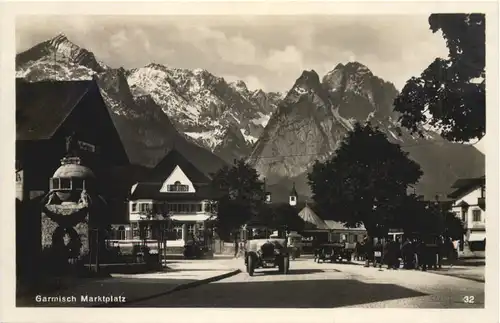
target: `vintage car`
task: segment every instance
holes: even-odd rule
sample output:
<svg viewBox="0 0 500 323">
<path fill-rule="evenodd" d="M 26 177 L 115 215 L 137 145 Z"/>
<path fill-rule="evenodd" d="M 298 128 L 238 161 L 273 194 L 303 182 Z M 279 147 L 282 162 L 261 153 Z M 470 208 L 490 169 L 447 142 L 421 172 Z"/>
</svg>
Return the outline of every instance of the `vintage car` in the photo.
<svg viewBox="0 0 500 323">
<path fill-rule="evenodd" d="M 302 235 L 301 235 L 296 232 L 293 231 L 287 234 L 287 245 L 290 257 L 291 260 L 295 260 L 295 258 L 299 258 L 301 256 L 302 252 L 302 239 L 303 239 Z M 270 238 L 279 238 L 279 236 L 278 231 L 274 231 Z"/>
<path fill-rule="evenodd" d="M 285 239 L 269 238 L 271 239 L 256 239 L 248 241 L 247 242 L 245 250 L 245 263 L 247 271 L 250 276 L 253 276 L 255 269 L 260 268 L 278 268 L 280 273 L 287 274 L 289 271 L 289 266 L 290 262 L 288 249 L 285 245 Z"/>
<path fill-rule="evenodd" d="M 353 249 L 349 247 L 347 243 L 328 243 L 322 244 L 314 251 L 314 261 L 320 263 L 318 262 L 323 262 L 326 260 L 330 262 L 335 262 L 344 260 L 351 261 L 352 257 Z"/>
<path fill-rule="evenodd" d="M 190 240 L 189 240 L 185 243 L 183 251 L 183 255 L 185 259 L 202 259 L 206 251 L 204 246 L 198 241 Z"/>
</svg>

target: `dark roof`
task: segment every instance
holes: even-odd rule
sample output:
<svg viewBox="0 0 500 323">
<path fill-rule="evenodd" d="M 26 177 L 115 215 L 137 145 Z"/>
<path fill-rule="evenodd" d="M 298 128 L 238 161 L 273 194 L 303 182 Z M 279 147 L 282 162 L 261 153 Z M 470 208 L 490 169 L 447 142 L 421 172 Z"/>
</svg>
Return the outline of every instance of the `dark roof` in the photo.
<svg viewBox="0 0 500 323">
<path fill-rule="evenodd" d="M 475 189 L 484 185 L 485 185 L 485 176 L 483 176 L 476 178 L 458 179 L 452 186 L 455 190 L 448 195 L 449 198 L 456 198 L 464 195 Z"/>
<path fill-rule="evenodd" d="M 485 176 L 480 176 L 482 177 L 474 178 L 458 179 L 451 187 L 456 189 L 465 188 L 478 187 L 485 184 Z"/>
<path fill-rule="evenodd" d="M 175 168 L 177 166 L 179 166 L 192 183 L 200 183 L 207 184 L 211 182 L 210 176 L 204 173 L 197 168 L 186 158 L 176 149 L 172 149 L 154 168 L 148 178 L 152 182 L 162 182 L 168 178 Z"/>
<path fill-rule="evenodd" d="M 97 85 L 94 80 L 80 81 L 52 81 L 28 82 L 22 79 L 16 78 L 16 140 L 37 140 L 50 139 L 68 116 L 86 94 L 90 88 Z"/>
<path fill-rule="evenodd" d="M 222 192 L 218 192 L 208 185 L 201 185 L 195 186 L 196 192 L 194 193 L 189 193 L 185 192 L 181 193 L 164 192 L 160 192 L 163 183 L 137 183 L 136 187 L 132 194 L 130 195 L 130 199 L 136 200 L 137 199 L 151 199 L 161 201 L 169 201 L 192 200 L 200 200 L 207 199 L 216 200 L 222 196 Z"/>
</svg>

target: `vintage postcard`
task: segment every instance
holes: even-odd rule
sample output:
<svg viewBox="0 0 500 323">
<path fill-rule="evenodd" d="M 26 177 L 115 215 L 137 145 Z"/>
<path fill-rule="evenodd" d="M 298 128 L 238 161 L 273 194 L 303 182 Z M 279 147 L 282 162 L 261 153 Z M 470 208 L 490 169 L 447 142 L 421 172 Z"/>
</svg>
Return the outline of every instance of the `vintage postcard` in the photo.
<svg viewBox="0 0 500 323">
<path fill-rule="evenodd" d="M 498 286 L 498 61 L 498 20 L 496 3 L 324 2 L 109 2 L 6 3 L 2 5 L 2 135 L 12 148 L 2 162 L 3 252 L 12 265 L 2 263 L 4 322 L 151 321 L 271 321 L 275 322 L 399 320 L 434 322 L 497 322 Z M 367 309 L 390 309 L 375 314 Z"/>
</svg>

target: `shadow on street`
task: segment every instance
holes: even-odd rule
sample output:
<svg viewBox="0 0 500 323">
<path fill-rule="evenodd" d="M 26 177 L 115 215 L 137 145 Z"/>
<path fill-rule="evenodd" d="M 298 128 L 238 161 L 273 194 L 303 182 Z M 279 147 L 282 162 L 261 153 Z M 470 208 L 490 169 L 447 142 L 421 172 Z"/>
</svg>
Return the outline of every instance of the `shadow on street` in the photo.
<svg viewBox="0 0 500 323">
<path fill-rule="evenodd" d="M 129 307 L 218 307 L 259 308 L 328 308 L 359 305 L 368 303 L 414 297 L 424 296 L 428 295 L 392 284 L 374 284 L 361 282 L 353 280 L 310 280 L 255 282 L 257 281 L 250 281 L 234 283 L 230 282 L 208 284 L 197 288 L 177 292 L 167 296 L 149 300 L 143 303 L 130 304 Z"/>
<path fill-rule="evenodd" d="M 309 274 L 320 273 L 324 272 L 324 270 L 316 269 L 289 269 L 291 270 L 287 273 L 287 277 L 289 275 L 298 275 Z M 284 275 L 277 269 L 274 270 L 270 269 L 263 269 L 265 270 L 260 269 L 256 269 L 254 273 L 254 276 L 265 275 Z"/>
</svg>

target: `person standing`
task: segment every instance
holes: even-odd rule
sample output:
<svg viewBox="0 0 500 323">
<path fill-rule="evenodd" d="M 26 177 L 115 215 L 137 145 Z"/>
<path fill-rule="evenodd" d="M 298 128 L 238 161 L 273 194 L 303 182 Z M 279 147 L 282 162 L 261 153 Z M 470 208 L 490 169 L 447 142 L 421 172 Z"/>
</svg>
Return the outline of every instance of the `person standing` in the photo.
<svg viewBox="0 0 500 323">
<path fill-rule="evenodd" d="M 361 243 L 358 241 L 356 241 L 355 246 L 355 255 L 354 259 L 358 261 L 361 259 Z"/>
<path fill-rule="evenodd" d="M 363 240 L 363 255 L 365 259 L 365 263 L 364 267 L 369 267 L 371 257 L 373 256 L 373 252 L 372 251 L 373 247 L 371 243 L 372 243 L 366 235 Z"/>
<path fill-rule="evenodd" d="M 235 236 L 234 243 L 234 257 L 237 258 L 238 258 L 239 254 L 238 255 L 239 247 L 239 246 L 237 238 Z"/>
<path fill-rule="evenodd" d="M 414 260 L 415 256 L 414 254 L 413 245 L 410 239 L 408 238 L 407 237 L 401 248 L 402 255 L 403 259 L 403 268 L 406 269 L 410 269 L 414 268 Z"/>
<path fill-rule="evenodd" d="M 442 269 L 442 260 L 444 252 L 445 247 L 444 244 L 444 238 L 443 236 L 439 236 L 437 243 L 437 267 L 440 269 Z"/>
<path fill-rule="evenodd" d="M 428 259 L 428 251 L 426 247 L 426 245 L 420 238 L 417 244 L 416 251 L 417 257 L 418 267 L 420 267 L 422 271 L 427 271 Z"/>
<path fill-rule="evenodd" d="M 382 239 L 377 239 L 377 241 L 373 249 L 374 261 L 373 260 L 374 266 L 376 268 L 378 263 L 379 268 L 382 268 L 383 260 L 383 253 L 384 249 L 381 241 L 380 240 Z"/>
<path fill-rule="evenodd" d="M 450 264 L 450 268 L 453 267 L 454 264 L 458 257 L 458 250 L 457 252 L 458 245 L 458 241 L 453 241 L 451 237 L 449 238 L 448 239 L 448 260 Z"/>
<path fill-rule="evenodd" d="M 390 250 L 389 252 L 391 256 L 391 260 L 390 267 L 395 270 L 399 269 L 400 263 L 399 259 L 400 257 L 400 245 L 399 238 L 397 238 L 396 241 L 391 241 L 390 245 L 389 246 Z"/>
</svg>

